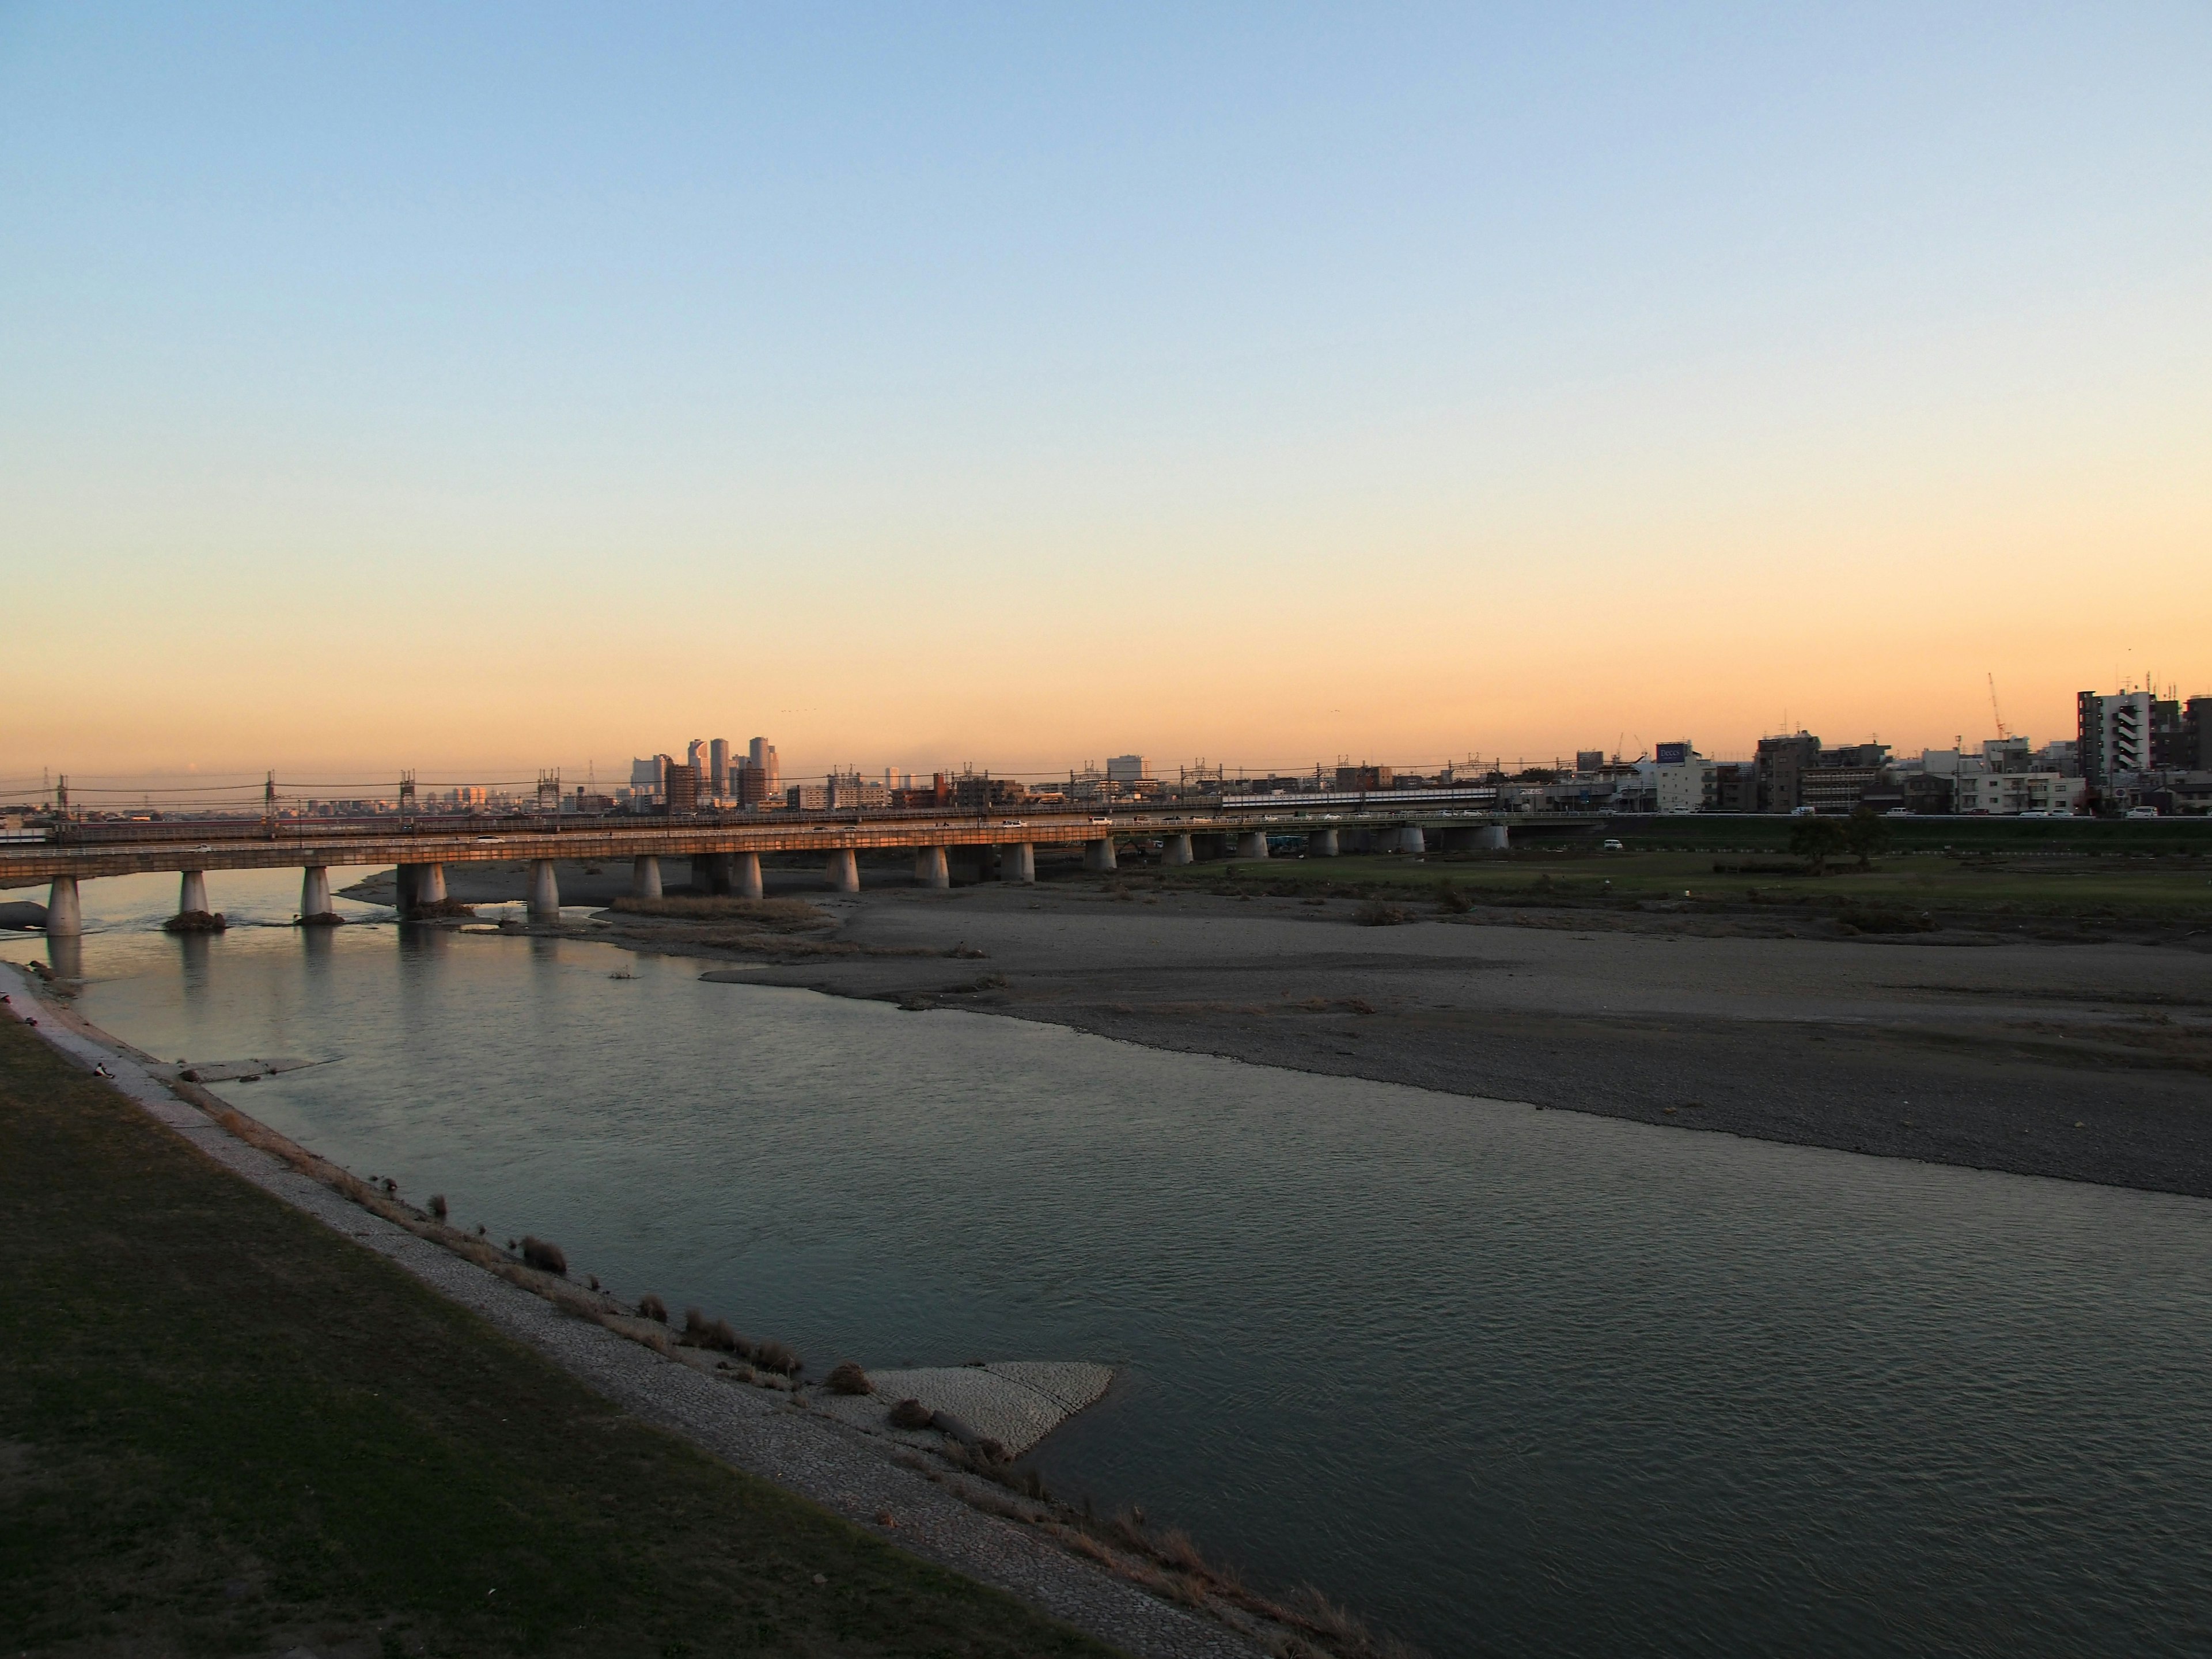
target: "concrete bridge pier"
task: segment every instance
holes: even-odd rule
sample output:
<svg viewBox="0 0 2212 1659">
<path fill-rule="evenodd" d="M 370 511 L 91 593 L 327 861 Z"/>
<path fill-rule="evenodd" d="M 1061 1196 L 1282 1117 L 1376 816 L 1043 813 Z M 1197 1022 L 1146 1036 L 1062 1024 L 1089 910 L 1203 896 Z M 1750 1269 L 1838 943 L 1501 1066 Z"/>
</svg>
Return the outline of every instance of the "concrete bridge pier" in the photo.
<svg viewBox="0 0 2212 1659">
<path fill-rule="evenodd" d="M 204 872 L 194 870 L 186 870 L 180 872 L 179 914 L 210 913 L 210 908 Z"/>
<path fill-rule="evenodd" d="M 1395 850 L 1403 854 L 1421 854 L 1425 853 L 1425 840 L 1423 830 L 1419 826 L 1403 826 L 1394 834 Z"/>
<path fill-rule="evenodd" d="M 419 875 L 416 902 L 424 904 L 443 903 L 448 899 L 445 870 L 443 864 L 429 864 L 418 866 Z"/>
<path fill-rule="evenodd" d="M 395 888 L 395 906 L 402 920 L 405 920 L 413 911 L 419 901 L 417 897 L 421 866 L 404 863 L 397 866 L 394 872 Z"/>
<path fill-rule="evenodd" d="M 635 900 L 647 901 L 659 900 L 664 896 L 659 860 L 656 855 L 641 855 L 634 858 L 630 896 Z"/>
<path fill-rule="evenodd" d="M 732 855 L 732 885 L 736 895 L 750 900 L 758 900 L 763 897 L 763 887 L 759 855 L 753 852 L 743 852 Z"/>
<path fill-rule="evenodd" d="M 694 860 L 694 885 L 699 887 L 710 896 L 726 896 L 731 895 L 732 882 L 732 855 L 726 854 L 701 854 Z"/>
<path fill-rule="evenodd" d="M 1506 825 L 1497 824 L 1480 827 L 1474 833 L 1474 846 L 1478 850 L 1502 852 L 1507 850 L 1509 843 L 1509 833 Z"/>
<path fill-rule="evenodd" d="M 1002 847 L 1000 878 L 1002 882 L 1017 884 L 1034 884 L 1036 881 L 1035 849 L 1031 843 L 1018 843 Z"/>
<path fill-rule="evenodd" d="M 530 920 L 535 921 L 558 921 L 560 914 L 560 898 L 554 861 L 548 860 L 535 860 L 532 863 L 527 912 Z"/>
<path fill-rule="evenodd" d="M 1268 841 L 1266 832 L 1255 830 L 1239 834 L 1237 842 L 1237 853 L 1238 857 L 1265 860 L 1269 856 Z"/>
<path fill-rule="evenodd" d="M 73 877 L 56 877 L 52 881 L 46 908 L 45 932 L 49 938 L 77 938 L 83 931 L 77 879 Z"/>
<path fill-rule="evenodd" d="M 829 852 L 827 862 L 827 877 L 832 890 L 841 892 L 857 892 L 860 889 L 856 855 L 852 848 L 840 848 Z"/>
<path fill-rule="evenodd" d="M 1339 855 L 1339 835 L 1336 830 L 1331 829 L 1308 833 L 1305 838 L 1306 853 L 1310 856 L 1334 857 Z"/>
<path fill-rule="evenodd" d="M 1164 837 L 1163 864 L 1169 866 L 1188 866 L 1194 861 L 1193 838 L 1189 834 L 1176 834 Z"/>
<path fill-rule="evenodd" d="M 951 884 L 946 850 L 943 846 L 916 847 L 914 853 L 915 878 L 917 886 L 932 889 L 947 889 Z"/>
<path fill-rule="evenodd" d="M 1118 869 L 1112 837 L 1103 837 L 1088 841 L 1085 844 L 1085 866 L 1087 871 L 1097 872 L 1109 872 Z"/>
<path fill-rule="evenodd" d="M 337 920 L 332 903 L 327 866 L 306 866 L 303 872 L 300 913 L 301 923 L 310 925 L 323 924 Z"/>
</svg>

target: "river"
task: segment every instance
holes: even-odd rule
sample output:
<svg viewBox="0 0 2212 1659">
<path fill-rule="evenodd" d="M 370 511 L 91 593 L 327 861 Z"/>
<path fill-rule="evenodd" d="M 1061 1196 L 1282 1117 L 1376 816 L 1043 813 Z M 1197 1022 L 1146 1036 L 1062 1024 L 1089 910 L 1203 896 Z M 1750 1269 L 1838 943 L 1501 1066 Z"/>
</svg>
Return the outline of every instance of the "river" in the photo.
<svg viewBox="0 0 2212 1659">
<path fill-rule="evenodd" d="M 230 933 L 179 940 L 154 930 L 175 903 L 173 876 L 87 883 L 84 1015 L 158 1055 L 205 1060 L 292 1054 L 335 1062 L 227 1091 L 252 1113 L 362 1174 L 384 1176 L 502 1238 L 537 1231 L 625 1296 L 653 1291 L 795 1345 L 811 1367 L 1003 1358 L 1097 1358 L 1124 1368 L 1113 1394 L 1036 1454 L 1054 1489 L 1183 1527 L 1265 1586 L 1310 1582 L 1433 1654 L 2202 1654 L 2212 1641 L 2212 1207 L 2201 1200 L 1793 1147 L 1148 1050 L 1049 1026 L 698 980 L 702 963 L 590 944 L 399 928 L 350 903 L 362 925 L 310 933 L 289 927 L 295 872 L 210 875 Z M 44 940 L 15 936 L 0 955 L 42 957 Z"/>
</svg>

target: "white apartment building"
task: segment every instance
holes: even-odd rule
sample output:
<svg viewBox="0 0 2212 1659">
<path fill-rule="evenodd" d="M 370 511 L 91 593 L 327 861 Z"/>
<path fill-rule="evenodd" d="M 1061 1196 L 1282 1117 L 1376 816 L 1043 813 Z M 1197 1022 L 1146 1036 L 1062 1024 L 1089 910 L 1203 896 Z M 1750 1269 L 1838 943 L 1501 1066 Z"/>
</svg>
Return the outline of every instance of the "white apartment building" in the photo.
<svg viewBox="0 0 2212 1659">
<path fill-rule="evenodd" d="M 1660 814 L 1698 812 L 1705 809 L 1711 799 L 1714 762 L 1698 754 L 1689 742 L 1658 744 L 1652 760 L 1638 762 L 1637 772 L 1654 799 L 1654 810 Z"/>
<path fill-rule="evenodd" d="M 2013 816 L 2026 812 L 2071 814 L 2077 809 L 2086 791 L 2085 781 L 2054 772 L 1960 774 L 1954 778 L 1954 813 Z"/>
</svg>

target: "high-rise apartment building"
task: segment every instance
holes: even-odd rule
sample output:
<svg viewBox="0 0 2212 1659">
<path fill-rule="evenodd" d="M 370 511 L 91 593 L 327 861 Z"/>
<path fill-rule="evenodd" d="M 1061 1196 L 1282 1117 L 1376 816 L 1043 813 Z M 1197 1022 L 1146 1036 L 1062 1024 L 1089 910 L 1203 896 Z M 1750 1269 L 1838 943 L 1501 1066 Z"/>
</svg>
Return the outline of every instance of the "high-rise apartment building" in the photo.
<svg viewBox="0 0 2212 1659">
<path fill-rule="evenodd" d="M 763 738 L 757 736 L 750 740 L 748 759 L 750 767 L 763 775 L 766 796 L 774 796 L 781 790 L 780 770 L 775 747 Z"/>
<path fill-rule="evenodd" d="M 1763 738 L 1758 742 L 1755 763 L 1758 773 L 1759 811 L 1770 813 L 1792 813 L 1803 803 L 1802 776 L 1818 765 L 1822 748 L 1819 738 L 1802 732 L 1793 734 Z"/>
<path fill-rule="evenodd" d="M 729 776 L 730 744 L 726 738 L 716 738 L 712 741 L 709 750 L 708 781 L 712 794 L 718 799 L 731 794 Z"/>
<path fill-rule="evenodd" d="M 694 813 L 699 809 L 702 774 L 697 763 L 671 763 L 665 769 L 666 808 L 672 816 Z"/>
<path fill-rule="evenodd" d="M 1131 754 L 1109 757 L 1106 764 L 1106 778 L 1109 783 L 1132 785 L 1149 780 L 1151 775 L 1145 757 L 1140 755 Z"/>
<path fill-rule="evenodd" d="M 2151 766 L 2154 769 L 2185 769 L 2194 763 L 2189 757 L 2183 704 L 2177 699 L 2154 699 L 2151 704 L 2150 740 L 2149 744 Z"/>
<path fill-rule="evenodd" d="M 2108 787 L 2118 775 L 2148 770 L 2152 765 L 2153 697 L 2148 690 L 2136 690 L 2108 695 L 2083 690 L 2077 696 L 2077 754 L 2081 777 L 2093 786 Z"/>
</svg>

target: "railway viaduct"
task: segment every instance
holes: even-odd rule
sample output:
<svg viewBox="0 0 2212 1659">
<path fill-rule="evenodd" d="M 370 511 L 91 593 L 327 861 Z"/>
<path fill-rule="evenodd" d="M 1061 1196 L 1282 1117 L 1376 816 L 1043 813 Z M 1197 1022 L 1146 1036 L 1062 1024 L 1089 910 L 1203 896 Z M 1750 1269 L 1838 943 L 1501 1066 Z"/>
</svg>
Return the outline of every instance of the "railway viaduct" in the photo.
<svg viewBox="0 0 2212 1659">
<path fill-rule="evenodd" d="M 401 912 L 445 898 L 447 867 L 468 863 L 526 861 L 531 866 L 528 910 L 534 920 L 556 919 L 560 903 L 555 860 L 631 861 L 635 896 L 659 896 L 661 859 L 688 857 L 714 892 L 760 897 L 762 854 L 798 852 L 820 855 L 831 889 L 857 891 L 860 852 L 910 848 L 920 885 L 950 885 L 949 856 L 963 849 L 997 848 L 1001 881 L 1034 882 L 1036 848 L 1080 844 L 1089 870 L 1114 870 L 1117 840 L 1160 840 L 1168 865 L 1231 855 L 1267 858 L 1271 842 L 1297 837 L 1313 856 L 1355 850 L 1419 852 L 1430 848 L 1504 849 L 1512 826 L 1576 834 L 1595 829 L 1597 819 L 1507 815 L 1370 797 L 1320 811 L 1300 809 L 1296 798 L 1251 805 L 1232 801 L 1174 812 L 1152 808 L 1103 812 L 1027 810 L 960 817 L 933 811 L 656 817 L 258 820 L 66 823 L 0 846 L 0 887 L 50 883 L 46 933 L 64 937 L 82 932 L 79 883 L 103 877 L 172 871 L 180 873 L 179 912 L 206 911 L 208 871 L 301 867 L 302 920 L 332 919 L 330 870 L 346 866 L 398 866 Z"/>
</svg>

